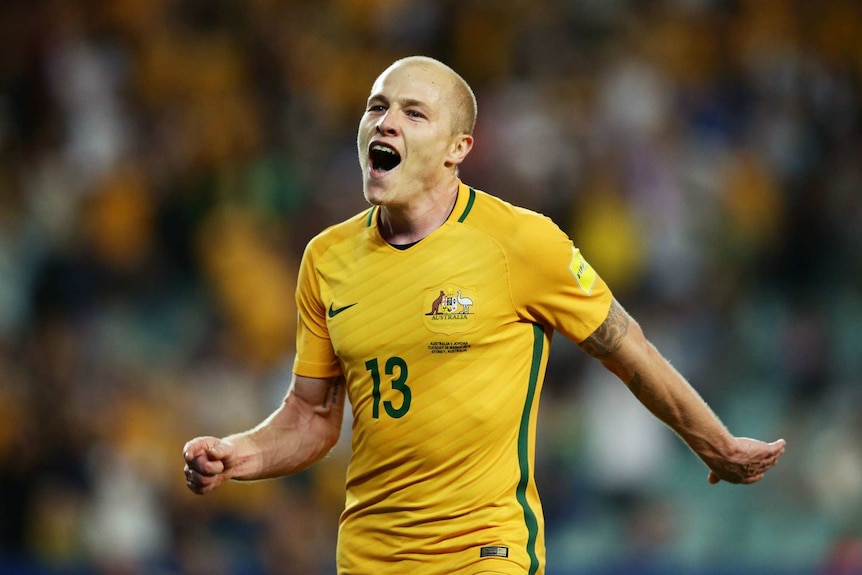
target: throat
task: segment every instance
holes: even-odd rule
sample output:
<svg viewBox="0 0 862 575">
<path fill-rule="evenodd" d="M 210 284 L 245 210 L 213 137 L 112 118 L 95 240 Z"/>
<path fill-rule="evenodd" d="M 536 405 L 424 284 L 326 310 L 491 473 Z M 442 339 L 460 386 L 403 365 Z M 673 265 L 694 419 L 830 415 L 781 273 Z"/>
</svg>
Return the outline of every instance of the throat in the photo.
<svg viewBox="0 0 862 575">
<path fill-rule="evenodd" d="M 436 203 L 423 210 L 403 210 L 388 206 L 381 206 L 378 225 L 379 232 L 385 241 L 394 246 L 412 246 L 428 236 L 442 226 L 447 221 L 454 209 L 457 198 L 457 190 L 452 198 L 440 203 Z"/>
</svg>

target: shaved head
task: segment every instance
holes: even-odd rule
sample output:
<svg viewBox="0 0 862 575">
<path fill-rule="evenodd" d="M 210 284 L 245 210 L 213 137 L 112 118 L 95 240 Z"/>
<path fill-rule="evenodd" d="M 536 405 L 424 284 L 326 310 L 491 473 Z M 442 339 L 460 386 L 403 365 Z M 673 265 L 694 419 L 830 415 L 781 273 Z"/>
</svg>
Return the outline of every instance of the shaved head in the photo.
<svg viewBox="0 0 862 575">
<path fill-rule="evenodd" d="M 453 134 L 467 134 L 472 135 L 474 130 L 477 116 L 477 103 L 475 95 L 472 89 L 462 76 L 455 72 L 452 68 L 436 59 L 424 56 L 411 56 L 395 61 L 386 71 L 402 66 L 412 66 L 430 68 L 435 68 L 444 72 L 451 82 L 447 96 L 452 106 L 452 128 Z"/>
<path fill-rule="evenodd" d="M 473 131 L 476 118 L 476 100 L 468 84 L 448 66 L 432 58 L 413 56 L 396 61 L 380 74 L 374 82 L 357 131 L 357 147 L 364 180 L 364 193 L 367 201 L 393 209 L 423 212 L 431 207 L 441 210 L 441 219 L 448 214 L 458 190 L 458 169 L 473 147 Z"/>
</svg>

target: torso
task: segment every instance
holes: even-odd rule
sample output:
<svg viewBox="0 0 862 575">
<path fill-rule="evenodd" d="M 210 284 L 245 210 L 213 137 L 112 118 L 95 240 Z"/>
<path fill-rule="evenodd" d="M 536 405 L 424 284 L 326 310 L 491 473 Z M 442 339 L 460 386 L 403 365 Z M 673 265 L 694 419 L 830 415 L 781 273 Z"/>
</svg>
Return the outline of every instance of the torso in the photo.
<svg viewBox="0 0 862 575">
<path fill-rule="evenodd" d="M 518 250 L 510 250 L 506 243 L 516 230 L 493 230 L 494 225 L 507 225 L 496 218 L 510 209 L 499 200 L 463 187 L 454 211 L 445 225 L 408 250 L 398 250 L 382 241 L 374 225 L 377 208 L 330 234 L 331 242 L 314 260 L 320 309 L 326 309 L 325 328 L 346 381 L 353 412 L 353 454 L 347 475 L 347 498 L 339 535 L 339 573 L 404 573 L 406 563 L 417 562 L 411 573 L 470 573 L 473 565 L 510 566 L 514 573 L 539 573 L 544 563 L 540 505 L 532 474 L 535 422 L 552 328 L 541 324 L 521 302 L 521 273 Z M 480 555 L 499 552 L 506 548 L 507 558 L 484 558 Z M 435 563 L 425 572 L 421 566 L 433 555 Z M 598 294 L 595 305 L 604 306 L 605 294 Z M 500 214 L 483 213 L 489 205 Z M 524 225 L 545 225 L 530 219 Z"/>
</svg>

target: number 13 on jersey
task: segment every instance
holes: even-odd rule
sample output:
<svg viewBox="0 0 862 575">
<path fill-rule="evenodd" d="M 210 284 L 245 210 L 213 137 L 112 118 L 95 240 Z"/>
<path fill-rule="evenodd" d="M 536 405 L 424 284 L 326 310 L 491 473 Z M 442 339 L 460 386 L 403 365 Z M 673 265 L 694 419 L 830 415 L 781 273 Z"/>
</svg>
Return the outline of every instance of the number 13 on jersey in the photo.
<svg viewBox="0 0 862 575">
<path fill-rule="evenodd" d="M 385 361 L 383 374 L 390 377 L 388 384 L 391 390 L 401 395 L 400 405 L 396 408 L 396 403 L 387 399 L 382 401 L 383 408 L 388 416 L 395 419 L 401 418 L 409 411 L 412 397 L 411 390 L 407 384 L 408 374 L 408 368 L 406 363 L 402 358 L 394 356 Z M 365 367 L 371 374 L 373 386 L 372 391 L 373 402 L 372 417 L 376 419 L 380 418 L 381 392 L 381 375 L 379 363 L 376 357 L 365 362 Z M 389 396 L 389 390 L 383 390 Z"/>
</svg>

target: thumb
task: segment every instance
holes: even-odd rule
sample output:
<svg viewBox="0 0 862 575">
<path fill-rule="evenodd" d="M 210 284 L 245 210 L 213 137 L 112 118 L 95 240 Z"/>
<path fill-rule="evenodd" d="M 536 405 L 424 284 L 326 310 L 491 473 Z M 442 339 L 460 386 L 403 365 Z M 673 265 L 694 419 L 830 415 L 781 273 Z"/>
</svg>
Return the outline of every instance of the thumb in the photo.
<svg viewBox="0 0 862 575">
<path fill-rule="evenodd" d="M 224 442 L 217 437 L 205 436 L 196 438 L 186 443 L 183 449 L 183 456 L 187 463 L 200 459 L 209 460 L 218 460 L 224 457 L 227 450 L 222 445 Z"/>
<path fill-rule="evenodd" d="M 721 480 L 719 476 L 714 471 L 710 470 L 708 476 L 708 481 L 709 483 L 714 485 L 720 482 Z"/>
<path fill-rule="evenodd" d="M 218 439 L 206 447 L 205 452 L 208 459 L 212 461 L 230 459 L 233 454 L 233 446 L 231 443 Z"/>
</svg>

